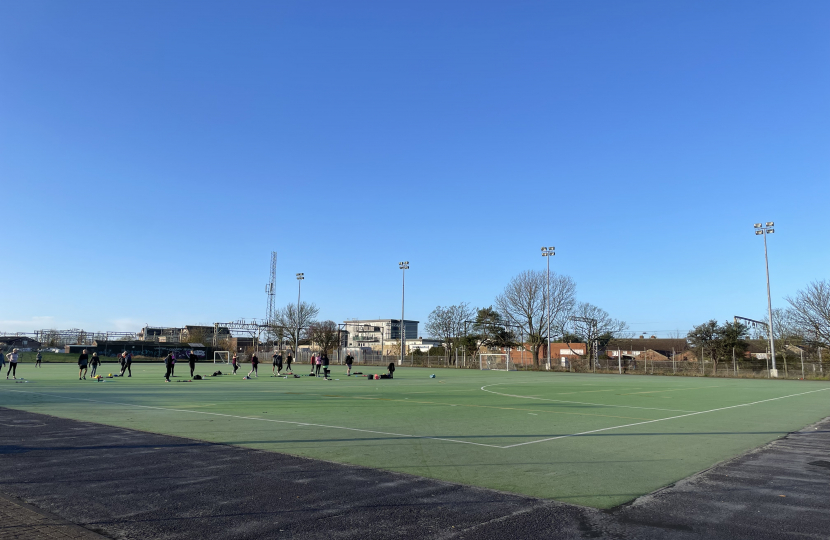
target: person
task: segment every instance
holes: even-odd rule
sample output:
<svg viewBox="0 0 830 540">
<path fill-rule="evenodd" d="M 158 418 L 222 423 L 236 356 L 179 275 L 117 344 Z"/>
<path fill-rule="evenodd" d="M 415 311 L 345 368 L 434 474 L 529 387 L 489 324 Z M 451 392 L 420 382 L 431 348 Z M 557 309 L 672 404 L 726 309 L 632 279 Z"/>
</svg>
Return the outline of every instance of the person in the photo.
<svg viewBox="0 0 830 540">
<path fill-rule="evenodd" d="M 15 380 L 16 378 L 16 369 L 18 361 L 18 353 L 19 349 L 15 348 L 11 352 L 6 355 L 6 357 L 9 363 L 9 367 L 7 373 L 7 379 L 9 379 L 10 373 Z"/>
<path fill-rule="evenodd" d="M 91 377 L 94 378 L 96 377 L 97 368 L 100 364 L 100 359 L 97 352 L 93 352 L 92 359 L 91 357 L 90 364 L 91 368 L 90 373 Z"/>
<path fill-rule="evenodd" d="M 85 379 L 86 377 L 87 370 L 89 358 L 87 349 L 84 349 L 80 355 L 78 359 L 79 373 L 79 380 Z"/>
<path fill-rule="evenodd" d="M 390 362 L 387 369 L 388 369 L 388 376 L 390 379 L 394 377 L 393 376 L 395 369 L 395 364 L 394 362 Z"/>
<path fill-rule="evenodd" d="M 125 365 L 127 352 L 126 350 L 119 355 L 118 359 L 120 367 L 120 374 L 123 375 L 125 369 Z"/>
<path fill-rule="evenodd" d="M 233 357 L 232 358 L 233 374 L 235 375 L 237 372 L 239 365 L 239 363 L 237 353 L 234 353 Z"/>
<path fill-rule="evenodd" d="M 251 374 L 254 374 L 254 377 L 258 377 L 258 366 L 259 360 L 257 356 L 256 357 L 256 352 L 253 352 L 251 358 L 252 369 L 251 370 L 248 375 L 248 378 L 251 378 Z"/>
<path fill-rule="evenodd" d="M 327 355 L 324 351 L 321 361 L 324 378 L 328 378 L 329 368 L 330 361 Z"/>
<path fill-rule="evenodd" d="M 120 375 L 123 377 L 125 372 L 127 372 L 129 377 L 131 377 L 131 370 L 132 356 L 130 352 L 125 351 L 124 356 L 122 362 L 122 367 Z"/>
<path fill-rule="evenodd" d="M 281 373 L 283 361 L 282 355 L 279 351 L 275 351 L 272 357 L 273 361 L 272 374 L 275 375 L 280 375 Z"/>
<path fill-rule="evenodd" d="M 293 360 L 292 354 L 290 351 L 287 353 L 286 362 L 286 369 L 289 374 L 293 373 L 292 372 L 291 367 Z"/>
<path fill-rule="evenodd" d="M 350 377 L 354 358 L 349 354 L 347 354 L 345 361 L 347 366 L 347 375 L 348 377 L 349 375 Z"/>
<path fill-rule="evenodd" d="M 190 373 L 191 379 L 194 375 L 197 358 L 194 351 L 190 349 L 188 359 L 189 361 Z"/>
<path fill-rule="evenodd" d="M 170 375 L 174 377 L 175 377 L 174 372 L 176 361 L 176 355 L 175 353 L 171 353 L 171 370 Z"/>
<path fill-rule="evenodd" d="M 310 375 L 314 375 L 314 373 L 316 362 L 316 353 L 311 355 L 310 366 Z"/>
<path fill-rule="evenodd" d="M 170 382 L 170 378 L 172 371 L 174 361 L 172 351 L 164 358 L 164 364 L 166 369 L 165 378 L 165 382 Z"/>
<path fill-rule="evenodd" d="M 41 363 L 42 361 L 42 355 L 40 351 L 38 351 L 36 355 L 36 360 L 35 367 L 42 367 Z"/>
<path fill-rule="evenodd" d="M 322 363 L 322 359 L 319 353 L 316 357 L 315 365 L 314 366 L 315 372 L 315 376 L 319 376 Z"/>
</svg>

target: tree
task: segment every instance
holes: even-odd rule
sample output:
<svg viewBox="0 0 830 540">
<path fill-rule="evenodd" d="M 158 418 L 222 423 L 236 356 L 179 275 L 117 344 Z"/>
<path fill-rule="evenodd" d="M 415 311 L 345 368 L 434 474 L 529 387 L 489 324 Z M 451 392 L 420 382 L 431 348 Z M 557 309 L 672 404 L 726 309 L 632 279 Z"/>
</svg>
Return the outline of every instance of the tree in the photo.
<svg viewBox="0 0 830 540">
<path fill-rule="evenodd" d="M 595 346 L 601 349 L 610 341 L 615 338 L 623 337 L 628 327 L 624 321 L 614 319 L 604 310 L 587 302 L 581 302 L 571 311 L 568 323 L 569 335 L 576 337 L 578 341 L 586 343 L 587 358 L 593 358 Z M 562 335 L 568 335 L 563 328 Z"/>
<path fill-rule="evenodd" d="M 785 298 L 792 308 L 792 319 L 799 328 L 804 336 L 811 336 L 821 346 L 826 347 L 830 346 L 830 280 L 813 281 L 803 290 L 798 290 L 794 298 L 789 297 Z"/>
<path fill-rule="evenodd" d="M 290 303 L 284 307 L 278 310 L 275 316 L 276 327 L 282 327 L 286 332 L 290 347 L 296 356 L 298 350 L 299 340 L 307 336 L 307 329 L 315 322 L 315 318 L 319 312 L 319 308 L 312 303 L 302 302 L 299 306 L 299 312 L 296 304 Z"/>
<path fill-rule="evenodd" d="M 330 351 L 340 345 L 340 333 L 337 324 L 330 320 L 320 322 L 315 322 L 309 325 L 307 334 L 312 343 L 317 345 L 326 356 Z"/>
<path fill-rule="evenodd" d="M 443 342 L 449 352 L 457 345 L 458 338 L 464 335 L 465 321 L 472 319 L 473 315 L 475 311 L 469 307 L 469 303 L 462 302 L 461 304 L 444 307 L 438 306 L 429 314 L 427 323 L 425 327 L 426 332 L 432 337 L 439 339 Z"/>
<path fill-rule="evenodd" d="M 713 319 L 707 322 L 697 326 L 687 335 L 687 339 L 695 347 L 704 351 L 708 351 L 713 363 L 713 375 L 717 374 L 718 363 L 732 357 L 733 351 L 736 356 L 743 356 L 749 345 L 745 339 L 748 335 L 748 328 L 743 324 L 727 321 L 722 325 L 718 325 L 717 320 Z"/>
<path fill-rule="evenodd" d="M 804 336 L 801 328 L 797 321 L 795 310 L 791 309 L 774 308 L 772 311 L 773 333 L 773 338 L 776 351 L 776 359 L 780 354 L 783 358 L 785 377 L 788 373 L 787 356 L 787 345 L 795 343 L 801 344 L 804 340 Z M 764 324 L 761 328 L 759 333 L 762 338 L 768 340 L 769 336 L 768 326 Z"/>
<path fill-rule="evenodd" d="M 473 324 L 473 328 L 481 346 L 490 347 L 499 347 L 501 348 L 512 347 L 516 345 L 516 337 L 513 331 L 506 326 L 506 322 L 502 316 L 492 305 L 478 310 Z"/>
<path fill-rule="evenodd" d="M 539 347 L 547 339 L 548 315 L 548 301 L 550 304 L 551 328 L 562 328 L 564 319 L 575 303 L 575 282 L 568 276 L 551 273 L 549 285 L 550 289 L 550 299 L 547 298 L 547 272 L 540 270 L 528 270 L 512 278 L 502 293 L 496 299 L 495 304 L 503 318 L 519 326 L 526 335 L 531 346 L 534 366 L 539 367 Z"/>
</svg>

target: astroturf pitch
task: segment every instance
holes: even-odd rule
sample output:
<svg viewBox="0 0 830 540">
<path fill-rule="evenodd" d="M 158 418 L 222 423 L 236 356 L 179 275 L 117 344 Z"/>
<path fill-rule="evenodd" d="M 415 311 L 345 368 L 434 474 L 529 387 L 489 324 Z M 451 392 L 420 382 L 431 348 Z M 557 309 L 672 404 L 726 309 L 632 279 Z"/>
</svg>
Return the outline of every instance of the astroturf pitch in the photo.
<svg viewBox="0 0 830 540">
<path fill-rule="evenodd" d="M 333 365 L 333 380 L 270 377 L 270 366 L 263 366 L 259 379 L 243 380 L 242 375 L 209 377 L 202 381 L 182 382 L 188 366 L 180 364 L 175 382 L 165 383 L 161 364 L 134 365 L 133 377 L 79 381 L 73 365 L 21 365 L 17 370 L 29 383 L 0 380 L 0 406 L 117 426 L 377 468 L 601 508 L 612 507 L 669 484 L 830 415 L 830 386 L 827 382 L 487 371 L 411 368 L 399 368 L 393 380 L 368 381 L 365 377 L 345 377 L 345 368 Z M 230 366 L 197 365 L 202 376 Z M 299 365 L 294 373 L 306 374 L 309 366 Z M 106 364 L 102 374 L 116 370 L 114 365 Z M 379 368 L 359 367 L 366 374 Z"/>
</svg>

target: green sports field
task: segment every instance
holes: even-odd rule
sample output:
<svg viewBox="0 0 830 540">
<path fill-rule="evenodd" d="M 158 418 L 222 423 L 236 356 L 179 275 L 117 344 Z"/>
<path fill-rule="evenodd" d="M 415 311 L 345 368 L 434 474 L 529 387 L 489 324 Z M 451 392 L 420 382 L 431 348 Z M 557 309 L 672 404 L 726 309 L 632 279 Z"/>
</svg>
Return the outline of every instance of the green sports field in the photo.
<svg viewBox="0 0 830 540">
<path fill-rule="evenodd" d="M 78 381 L 75 366 L 48 364 L 39 369 L 23 363 L 18 371 L 29 383 L 0 380 L 0 406 L 124 427 L 384 469 L 601 508 L 612 507 L 669 484 L 830 415 L 830 385 L 826 382 L 694 378 L 399 368 L 394 380 L 370 381 L 363 377 L 346 377 L 342 366 L 333 366 L 333 381 L 308 377 L 284 379 L 270 377 L 270 366 L 264 366 L 258 379 L 242 381 L 242 375 L 211 377 L 201 381 L 164 383 L 161 364 L 136 364 L 132 378 L 107 379 L 103 382 Z M 212 364 L 199 364 L 197 371 L 206 376 L 216 367 Z M 105 364 L 103 374 L 115 370 L 115 364 Z M 308 366 L 300 365 L 295 373 L 306 374 Z M 178 365 L 179 376 L 185 374 L 187 365 Z M 378 368 L 360 368 L 364 372 L 377 372 Z"/>
</svg>

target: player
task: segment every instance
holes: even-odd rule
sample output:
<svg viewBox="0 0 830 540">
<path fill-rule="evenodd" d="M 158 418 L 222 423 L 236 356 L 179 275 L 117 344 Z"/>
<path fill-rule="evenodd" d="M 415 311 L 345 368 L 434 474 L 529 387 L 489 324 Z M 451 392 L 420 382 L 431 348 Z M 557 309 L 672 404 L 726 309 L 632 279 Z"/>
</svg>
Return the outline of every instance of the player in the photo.
<svg viewBox="0 0 830 540">
<path fill-rule="evenodd" d="M 171 359 L 171 370 L 170 375 L 174 377 L 175 377 L 174 372 L 176 361 L 176 357 L 175 353 L 170 353 Z"/>
<path fill-rule="evenodd" d="M 90 361 L 91 370 L 90 371 L 90 376 L 95 379 L 97 368 L 101 363 L 97 352 L 94 352 Z"/>
<path fill-rule="evenodd" d="M 6 355 L 9 363 L 9 367 L 7 373 L 7 380 L 10 374 L 16 379 L 16 369 L 18 361 L 18 353 L 19 349 L 15 348 L 11 352 Z"/>
<path fill-rule="evenodd" d="M 41 365 L 42 359 L 42 355 L 40 351 L 38 351 L 36 355 L 36 359 L 35 366 L 36 368 L 41 367 L 43 366 Z"/>
<path fill-rule="evenodd" d="M 254 377 L 258 377 L 258 366 L 259 360 L 257 356 L 256 357 L 256 352 L 253 352 L 251 358 L 252 370 L 248 373 L 248 378 L 251 378 L 251 374 L 254 374 Z"/>
<path fill-rule="evenodd" d="M 388 378 L 392 379 L 393 377 L 394 372 L 396 368 L 394 362 L 391 362 L 388 366 Z"/>
<path fill-rule="evenodd" d="M 293 361 L 292 352 L 288 351 L 286 359 L 286 367 L 287 373 L 292 374 L 292 370 L 291 366 Z"/>
<path fill-rule="evenodd" d="M 330 361 L 326 353 L 324 352 L 320 361 L 322 368 L 324 376 L 324 378 L 328 378 L 327 375 L 329 371 L 329 367 Z M 318 365 L 318 371 L 319 369 L 320 365 L 319 367 Z M 319 375 L 319 370 L 318 373 Z"/>
<path fill-rule="evenodd" d="M 235 352 L 232 358 L 233 374 L 235 375 L 237 372 L 239 366 L 239 362 L 237 354 Z"/>
<path fill-rule="evenodd" d="M 280 371 L 281 372 L 283 364 L 283 359 L 282 355 L 279 351 L 275 351 L 272 357 L 273 360 L 272 375 L 276 376 L 281 375 Z"/>
<path fill-rule="evenodd" d="M 194 375 L 194 374 L 197 358 L 194 351 L 190 349 L 188 359 L 189 361 L 190 373 L 191 379 Z"/>
<path fill-rule="evenodd" d="M 347 366 L 347 376 L 350 376 L 354 359 L 353 358 L 350 354 L 347 354 L 345 361 Z"/>
<path fill-rule="evenodd" d="M 164 364 L 166 369 L 165 378 L 165 382 L 170 382 L 170 377 L 172 374 L 172 370 L 174 362 L 173 355 L 171 351 L 164 359 Z"/>
<path fill-rule="evenodd" d="M 88 356 L 88 352 L 85 348 L 80 355 L 78 359 L 79 373 L 79 380 L 85 380 L 86 376 L 89 358 Z"/>
<path fill-rule="evenodd" d="M 127 372 L 129 377 L 131 377 L 131 370 L 132 356 L 130 352 L 123 352 L 122 367 L 120 375 L 123 377 L 125 372 Z"/>
</svg>

